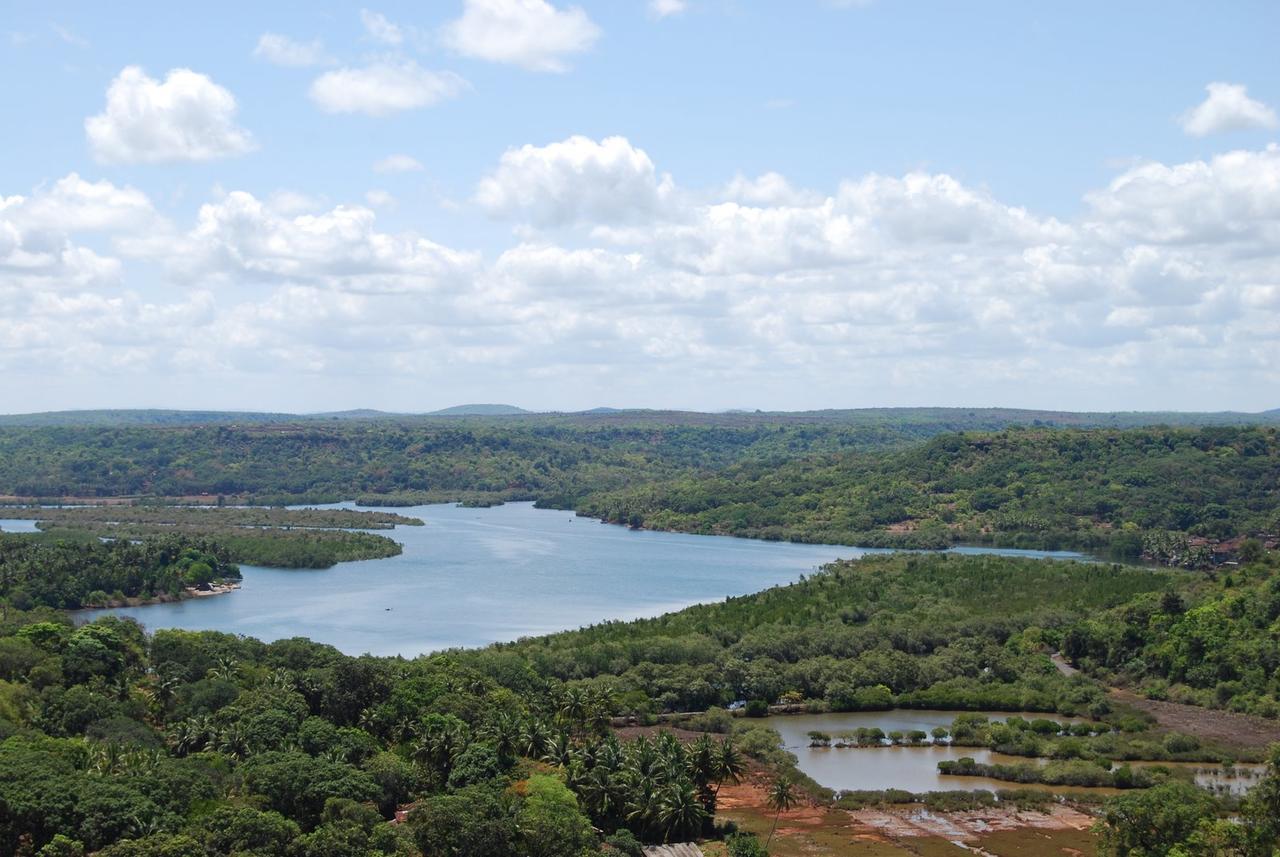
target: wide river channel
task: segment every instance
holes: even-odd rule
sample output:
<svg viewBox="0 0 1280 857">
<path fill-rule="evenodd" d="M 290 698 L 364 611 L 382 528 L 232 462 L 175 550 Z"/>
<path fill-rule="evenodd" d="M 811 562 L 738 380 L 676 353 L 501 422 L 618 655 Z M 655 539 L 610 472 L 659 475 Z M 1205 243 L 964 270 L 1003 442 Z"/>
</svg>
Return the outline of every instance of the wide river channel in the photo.
<svg viewBox="0 0 1280 857">
<path fill-rule="evenodd" d="M 471 647 L 574 628 L 606 620 L 654 616 L 700 602 L 714 601 L 790 582 L 838 558 L 852 558 L 875 551 L 844 546 L 800 544 L 634 530 L 575 516 L 572 512 L 534 509 L 531 503 L 512 503 L 483 510 L 444 504 L 395 509 L 399 513 L 424 520 L 426 526 L 401 526 L 385 533 L 403 544 L 403 554 L 393 558 L 344 563 L 327 570 L 289 570 L 242 566 L 243 588 L 228 594 L 156 605 L 91 612 L 132 616 L 149 628 L 213 629 L 271 641 L 300 635 L 333 645 L 345 653 L 413 656 L 450 647 Z M 1072 558 L 1078 554 L 992 550 L 991 553 Z"/>
</svg>

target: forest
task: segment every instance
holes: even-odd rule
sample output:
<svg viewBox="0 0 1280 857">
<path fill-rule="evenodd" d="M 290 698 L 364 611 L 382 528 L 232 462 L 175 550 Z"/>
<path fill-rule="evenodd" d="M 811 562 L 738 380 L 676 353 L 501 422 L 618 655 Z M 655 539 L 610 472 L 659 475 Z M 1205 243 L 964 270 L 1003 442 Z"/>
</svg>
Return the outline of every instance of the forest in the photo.
<svg viewBox="0 0 1280 857">
<path fill-rule="evenodd" d="M 838 810 L 909 803 L 942 812 L 1002 804 L 1046 808 L 1054 786 L 1113 787 L 1119 795 L 1071 797 L 1099 819 L 1097 846 L 1105 855 L 1269 856 L 1280 838 L 1280 753 L 1171 730 L 1110 691 L 1270 718 L 1280 718 L 1280 573 L 1274 548 L 1280 445 L 1274 426 L 1121 427 L 964 426 L 929 412 L 912 420 L 736 417 L 723 421 L 632 417 L 310 421 L 0 428 L 0 488 L 16 504 L 25 496 L 131 496 L 131 504 L 77 508 L 12 507 L 6 514 L 39 520 L 42 532 L 0 536 L 0 854 L 125 857 L 635 856 L 642 844 L 702 838 L 732 857 L 758 857 L 774 848 L 767 822 L 753 837 L 725 818 L 720 797 L 751 785 L 779 815 L 801 804 Z M 177 596 L 188 586 L 238 578 L 237 562 L 316 566 L 400 547 L 378 531 L 416 522 L 393 512 L 238 507 L 238 502 L 353 496 L 390 506 L 443 498 L 479 505 L 522 497 L 636 526 L 814 541 L 936 547 L 964 542 L 1088 548 L 1179 565 L 1189 544 L 1237 539 L 1235 552 L 1196 569 L 929 553 L 882 554 L 833 564 L 792 584 L 660 616 L 417 658 L 352 657 L 303 638 L 266 642 L 214 632 L 154 631 L 111 616 L 79 625 L 66 610 L 107 602 Z M 853 747 L 934 740 L 1026 758 L 1027 764 L 952 763 L 949 773 L 1009 782 L 999 793 L 831 793 L 802 774 L 762 715 L 783 710 L 873 712 L 893 708 L 946 709 L 958 717 L 941 735 L 852 735 Z M 1247 798 L 1199 791 L 1177 769 L 1129 768 L 1127 762 L 1271 763 Z M 963 712 L 1040 712 L 1002 724 Z"/>
<path fill-rule="evenodd" d="M 1091 756 L 1210 758 L 1214 749 L 1153 731 L 1149 720 L 1113 707 L 1091 678 L 1059 673 L 1045 654 L 1087 632 L 1119 638 L 1135 615 L 1181 616 L 1275 586 L 1280 576 L 1272 556 L 1213 582 L 1193 574 L 1093 564 L 941 555 L 885 555 L 839 564 L 791 585 L 663 616 L 412 660 L 349 656 L 299 637 L 270 643 L 215 632 L 145 631 L 131 621 L 107 618 L 76 627 L 61 613 L 31 604 L 9 605 L 0 628 L 0 851 L 17 854 L 194 855 L 559 855 L 636 854 L 639 843 L 725 837 L 736 855 L 762 854 L 764 845 L 715 819 L 721 789 L 750 776 L 777 784 L 788 804 L 837 798 L 803 779 L 771 730 L 717 707 L 736 700 L 797 703 L 814 710 L 908 706 L 1027 709 L 1095 717 L 1090 736 L 1055 735 L 1051 719 L 996 725 L 960 717 L 950 731 L 955 742 L 1062 758 L 1060 780 L 1079 777 Z M 182 561 L 217 562 L 176 536 L 92 545 L 50 544 L 44 536 L 6 536 L 4 573 L 62 563 L 61 579 L 116 568 L 96 586 L 138 574 L 155 587 Z M 1248 836 L 1258 850 L 1278 834 L 1263 810 L 1280 795 L 1280 780 L 1266 778 L 1239 807 L 1196 790 L 1191 822 L 1167 828 L 1166 837 Z M 1135 790 L 1102 806 L 1105 843 L 1137 836 L 1154 813 L 1169 811 L 1148 796 L 1186 784 L 1158 777 L 1126 783 Z M 619 736 L 616 721 L 692 709 L 707 712 L 683 721 L 685 735 Z M 1259 616 L 1226 612 L 1226 632 L 1256 625 Z M 1259 822 L 1224 828 L 1220 822 L 1231 808 Z"/>
<path fill-rule="evenodd" d="M 63 508 L 16 507 L 5 512 L 13 518 L 35 520 L 39 529 L 55 538 L 81 540 L 95 538 L 136 540 L 172 534 L 215 540 L 231 562 L 286 568 L 328 568 L 339 562 L 390 557 L 402 553 L 401 544 L 382 534 L 353 531 L 349 528 L 386 530 L 398 525 L 421 526 L 421 520 L 387 512 L 356 511 L 341 509 L 299 509 L 215 506 L 197 509 L 188 506 L 115 504 L 99 506 L 76 506 Z"/>
<path fill-rule="evenodd" d="M 22 612 L 36 608 L 71 609 L 134 598 L 146 601 L 162 595 L 177 597 L 185 587 L 240 578 L 240 572 L 223 544 L 208 539 L 171 535 L 135 540 L 112 540 L 104 542 L 91 537 L 69 539 L 35 535 L 0 535 L 0 608 Z"/>
<path fill-rule="evenodd" d="M 13 504 L 24 498 L 129 497 L 174 502 L 271 504 L 352 499 L 379 507 L 459 500 L 477 506 L 521 498 L 635 527 L 874 547 L 937 548 L 958 544 L 1084 550 L 1113 558 L 1198 567 L 1212 564 L 1250 538 L 1264 545 L 1280 537 L 1280 433 L 1271 425 L 1123 428 L 1065 428 L 1018 424 L 998 431 L 955 432 L 958 419 L 747 419 L 665 422 L 610 415 L 599 418 L 473 418 L 98 428 L 0 428 L 0 492 Z M 969 421 L 985 425 L 1000 418 L 985 413 Z M 379 553 L 372 539 L 359 548 Z"/>
<path fill-rule="evenodd" d="M 991 543 L 1009 547 L 1106 549 L 1118 557 L 1134 558 L 1157 549 L 1169 532 L 1213 539 L 1280 533 L 1280 435 L 1272 428 L 1215 427 L 1194 429 L 1069 430 L 1017 429 L 995 433 L 945 435 L 902 450 L 872 456 L 846 452 L 805 456 L 781 464 L 739 463 L 715 474 L 638 486 L 588 497 L 579 507 L 587 515 L 652 528 L 870 546 L 935 548 L 957 543 Z"/>
</svg>

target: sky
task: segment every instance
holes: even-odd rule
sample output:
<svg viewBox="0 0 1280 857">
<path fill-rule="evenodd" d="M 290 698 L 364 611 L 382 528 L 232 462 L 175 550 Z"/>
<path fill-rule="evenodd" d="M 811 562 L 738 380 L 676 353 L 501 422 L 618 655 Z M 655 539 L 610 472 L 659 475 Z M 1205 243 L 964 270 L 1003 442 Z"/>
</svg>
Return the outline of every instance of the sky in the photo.
<svg viewBox="0 0 1280 857">
<path fill-rule="evenodd" d="M 786 410 L 888 406 L 1000 406 L 1082 410 L 1265 410 L 1280 404 L 1280 3 L 1267 2 L 916 2 L 912 0 L 449 0 L 343 3 L 68 3 L 7 0 L 0 16 L 0 294 L 0 413 L 118 406 L 313 412 L 365 407 L 416 413 L 465 402 L 504 402 L 542 411 L 611 407 Z"/>
</svg>

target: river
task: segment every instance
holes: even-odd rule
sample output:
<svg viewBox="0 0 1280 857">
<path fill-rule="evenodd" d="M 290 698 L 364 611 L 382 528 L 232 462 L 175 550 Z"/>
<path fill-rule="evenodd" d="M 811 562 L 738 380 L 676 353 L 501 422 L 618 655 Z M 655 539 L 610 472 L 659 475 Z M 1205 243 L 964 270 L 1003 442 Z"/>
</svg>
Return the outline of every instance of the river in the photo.
<svg viewBox="0 0 1280 857">
<path fill-rule="evenodd" d="M 879 552 L 845 546 L 801 544 L 635 530 L 574 516 L 573 512 L 535 509 L 530 502 L 479 509 L 440 504 L 394 510 L 424 520 L 425 526 L 399 526 L 390 535 L 405 546 L 401 556 L 343 564 L 324 570 L 288 570 L 243 566 L 243 587 L 234 593 L 173 603 L 85 612 L 89 617 L 110 613 L 132 616 L 150 628 L 212 629 L 272 640 L 302 635 L 332 645 L 346 653 L 412 656 L 451 647 L 471 647 L 574 628 L 600 621 L 654 616 L 693 604 L 745 594 L 792 581 L 836 559 Z M 990 553 L 1071 558 L 1079 554 L 990 549 Z"/>
</svg>

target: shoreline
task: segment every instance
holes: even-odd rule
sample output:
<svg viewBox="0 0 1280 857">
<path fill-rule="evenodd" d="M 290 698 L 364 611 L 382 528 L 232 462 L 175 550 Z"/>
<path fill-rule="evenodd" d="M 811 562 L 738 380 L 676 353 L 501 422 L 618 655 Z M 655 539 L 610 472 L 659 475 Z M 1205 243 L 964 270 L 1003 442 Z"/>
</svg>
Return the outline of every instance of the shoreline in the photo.
<svg viewBox="0 0 1280 857">
<path fill-rule="evenodd" d="M 108 610 L 176 603 L 187 600 L 205 598 L 232 593 L 242 588 L 242 581 L 233 581 L 210 585 L 210 590 L 201 590 L 196 587 L 184 587 L 181 593 L 177 595 L 161 594 L 148 599 L 134 597 L 126 598 L 123 603 L 114 602 L 103 605 L 84 606 L 67 611 L 72 614 L 83 613 L 87 611 Z"/>
</svg>

